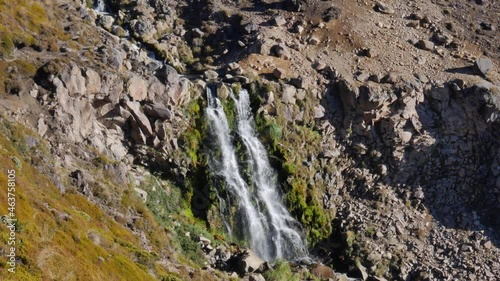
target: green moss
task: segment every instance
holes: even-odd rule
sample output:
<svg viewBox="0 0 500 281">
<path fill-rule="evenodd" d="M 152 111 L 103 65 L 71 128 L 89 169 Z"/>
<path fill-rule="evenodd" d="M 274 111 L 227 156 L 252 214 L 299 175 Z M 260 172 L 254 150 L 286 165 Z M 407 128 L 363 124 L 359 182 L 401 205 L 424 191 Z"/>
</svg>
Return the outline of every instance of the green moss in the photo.
<svg viewBox="0 0 500 281">
<path fill-rule="evenodd" d="M 222 107 L 223 105 L 224 112 L 228 121 L 228 123 L 230 130 L 234 130 L 236 125 L 236 115 L 235 117 L 236 111 L 236 106 L 233 99 L 229 98 L 228 99 L 222 100 L 221 101 Z"/>
<path fill-rule="evenodd" d="M 294 163 L 290 162 L 286 162 L 281 166 L 283 167 L 283 171 L 288 175 L 294 175 L 297 169 Z"/>
<path fill-rule="evenodd" d="M 375 231 L 373 227 L 368 226 L 368 227 L 365 228 L 365 235 L 369 237 L 373 237 L 375 235 Z"/>
<path fill-rule="evenodd" d="M 264 275 L 267 281 L 297 281 L 301 280 L 298 275 L 293 273 L 291 270 L 289 263 L 286 261 L 278 260 L 280 261 L 276 261 L 276 262 L 271 270 L 267 271 Z"/>
</svg>

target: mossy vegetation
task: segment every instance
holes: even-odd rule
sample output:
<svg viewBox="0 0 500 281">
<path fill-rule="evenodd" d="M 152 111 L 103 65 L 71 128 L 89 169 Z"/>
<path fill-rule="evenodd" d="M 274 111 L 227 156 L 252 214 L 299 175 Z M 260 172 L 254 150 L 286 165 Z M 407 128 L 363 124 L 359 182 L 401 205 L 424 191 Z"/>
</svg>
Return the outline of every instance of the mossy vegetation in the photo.
<svg viewBox="0 0 500 281">
<path fill-rule="evenodd" d="M 170 235 L 174 245 L 181 254 L 186 258 L 197 265 L 202 266 L 204 262 L 203 254 L 197 240 L 201 235 L 214 241 L 214 237 L 205 229 L 204 222 L 194 217 L 191 211 L 189 201 L 182 196 L 182 189 L 164 182 L 151 175 L 141 187 L 148 192 L 148 197 L 147 206 L 160 225 L 165 228 Z"/>
<path fill-rule="evenodd" d="M 266 272 L 265 275 L 266 280 L 271 281 L 297 281 L 301 280 L 300 276 L 298 274 L 294 274 L 291 269 L 290 266 L 289 262 L 280 260 L 278 260 L 274 265 L 272 269 Z"/>
<path fill-rule="evenodd" d="M 104 214 L 97 206 L 91 203 L 83 196 L 76 194 L 61 194 L 51 181 L 32 167 L 30 159 L 37 157 L 46 157 L 50 162 L 50 157 L 44 154 L 44 141 L 26 141 L 27 138 L 36 138 L 34 133 L 18 125 L 0 119 L 0 165 L 2 170 L 16 169 L 16 218 L 18 219 L 16 240 L 18 261 L 15 274 L 8 274 L 5 256 L 0 257 L 0 280 L 22 280 L 63 279 L 69 276 L 75 279 L 102 280 L 116 280 L 132 278 L 139 280 L 154 280 L 145 268 L 135 261 L 134 252 L 139 246 L 134 246 L 134 251 L 113 241 L 117 239 L 127 241 L 131 245 L 140 245 L 137 237 Z M 0 224 L 0 236 L 2 251 L 7 252 L 7 240 L 9 232 L 5 224 Z M 0 204 L 0 214 L 5 216 L 8 212 L 6 204 Z M 0 202 L 7 202 L 7 192 L 0 192 Z M 0 173 L 0 182 L 8 182 L 5 173 Z M 20 168 L 11 160 L 14 156 L 20 164 Z"/>
<path fill-rule="evenodd" d="M 69 38 L 49 15 L 45 7 L 40 3 L 36 1 L 28 0 L 12 1 L 14 0 L 0 0 L 0 56 L 4 57 L 11 54 L 15 47 L 34 46 L 47 45 L 49 40 L 68 40 Z"/>
<path fill-rule="evenodd" d="M 113 169 L 119 164 L 89 150 L 89 154 L 95 153 L 96 163 L 82 162 L 80 168 L 92 172 L 92 179 L 87 179 L 95 201 L 116 211 L 118 215 L 114 218 L 109 217 L 97 204 L 92 203 L 84 196 L 71 189 L 69 180 L 61 179 L 67 190 L 62 194 L 48 178 L 37 169 L 46 169 L 46 165 L 53 166 L 53 160 L 49 153 L 45 141 L 38 139 L 36 134 L 22 126 L 0 119 L 0 166 L 2 170 L 16 169 L 16 193 L 17 199 L 16 216 L 19 221 L 17 225 L 17 253 L 18 261 L 15 275 L 8 275 L 5 256 L 0 257 L 0 280 L 61 280 L 69 277 L 74 280 L 184 280 L 179 276 L 187 276 L 186 270 L 181 268 L 179 274 L 168 272 L 164 265 L 164 256 L 173 256 L 175 260 L 198 269 L 202 262 L 199 246 L 195 238 L 199 235 L 214 239 L 205 229 L 203 223 L 193 217 L 180 189 L 163 181 L 157 176 L 148 176 L 139 186 L 117 182 Z M 6 226 L 3 222 L 0 226 L 0 250 L 6 252 L 8 233 Z M 193 280 L 213 280 L 211 276 L 195 268 Z M 134 190 L 136 186 L 148 191 L 148 200 L 145 204 Z M 6 204 L 0 204 L 0 215 L 7 214 Z M 7 203 L 6 192 L 0 192 L 0 200 Z M 132 233 L 131 229 L 144 234 L 142 239 Z M 7 182 L 5 173 L 0 173 L 0 181 Z M 148 244 L 148 251 L 143 247 L 144 237 Z M 193 233 L 187 240 L 186 232 Z"/>
</svg>

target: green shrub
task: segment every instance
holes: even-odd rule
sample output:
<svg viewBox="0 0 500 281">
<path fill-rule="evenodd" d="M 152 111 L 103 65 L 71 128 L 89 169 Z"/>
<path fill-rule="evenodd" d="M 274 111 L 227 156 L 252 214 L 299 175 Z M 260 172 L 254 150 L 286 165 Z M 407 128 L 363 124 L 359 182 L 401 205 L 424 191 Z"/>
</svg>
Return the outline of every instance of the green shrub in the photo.
<svg viewBox="0 0 500 281">
<path fill-rule="evenodd" d="M 277 260 L 272 269 L 268 271 L 264 274 L 267 281 L 299 281 L 300 279 L 297 275 L 292 272 L 289 263 L 285 261 L 279 260 Z"/>
</svg>

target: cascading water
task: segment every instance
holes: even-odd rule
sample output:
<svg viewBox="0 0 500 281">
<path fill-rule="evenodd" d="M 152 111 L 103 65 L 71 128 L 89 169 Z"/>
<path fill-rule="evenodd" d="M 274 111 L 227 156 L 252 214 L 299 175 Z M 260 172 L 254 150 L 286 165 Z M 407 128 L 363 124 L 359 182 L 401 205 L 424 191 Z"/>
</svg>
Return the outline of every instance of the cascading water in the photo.
<svg viewBox="0 0 500 281">
<path fill-rule="evenodd" d="M 233 98 L 237 107 L 238 115 L 238 132 L 249 154 L 252 173 L 252 181 L 257 190 L 258 201 L 264 204 L 268 223 L 270 226 L 270 234 L 273 238 L 275 247 L 275 256 L 279 258 L 284 257 L 296 257 L 300 256 L 304 257 L 307 253 L 303 238 L 297 230 L 299 224 L 289 213 L 282 203 L 277 191 L 276 176 L 270 165 L 266 150 L 263 145 L 257 137 L 253 124 L 253 119 L 251 111 L 249 96 L 247 90 L 242 90 L 239 94 L 239 99 Z"/>
<path fill-rule="evenodd" d="M 94 5 L 94 10 L 99 13 L 105 13 L 106 11 L 106 5 L 104 1 L 105 0 L 97 0 L 96 3 L 95 7 Z"/>
<path fill-rule="evenodd" d="M 243 143 L 249 158 L 248 162 L 251 180 L 251 184 L 246 183 L 242 176 L 234 147 L 232 143 L 231 134 L 227 118 L 220 101 L 207 89 L 208 106 L 206 112 L 210 127 L 216 138 L 221 151 L 221 155 L 213 168 L 214 172 L 224 178 L 230 193 L 238 202 L 238 218 L 241 225 L 240 229 L 244 239 L 248 242 L 251 249 L 264 259 L 270 261 L 283 258 L 290 260 L 302 259 L 307 257 L 307 250 L 302 237 L 299 223 L 293 218 L 282 204 L 276 189 L 276 176 L 270 165 L 264 146 L 257 138 L 250 109 L 249 97 L 247 91 L 241 91 L 238 99 L 231 94 L 237 108 L 237 119 L 238 133 Z M 225 224 L 230 225 L 226 217 Z"/>
</svg>

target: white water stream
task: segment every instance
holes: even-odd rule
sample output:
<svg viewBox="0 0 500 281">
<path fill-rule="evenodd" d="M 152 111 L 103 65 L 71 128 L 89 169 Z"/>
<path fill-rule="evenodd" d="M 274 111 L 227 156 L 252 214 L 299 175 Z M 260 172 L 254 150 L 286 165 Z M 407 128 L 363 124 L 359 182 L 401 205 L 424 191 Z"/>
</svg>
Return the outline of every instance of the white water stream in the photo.
<svg viewBox="0 0 500 281">
<path fill-rule="evenodd" d="M 275 173 L 271 167 L 265 148 L 258 138 L 254 128 L 248 92 L 244 90 L 240 92 L 238 99 L 231 94 L 237 109 L 237 132 L 243 143 L 248 157 L 248 167 L 240 167 L 234 146 L 231 133 L 226 115 L 220 101 L 207 89 L 208 106 L 206 112 L 212 132 L 216 138 L 216 142 L 221 153 L 213 172 L 223 177 L 231 194 L 237 202 L 239 230 L 243 237 L 249 244 L 250 248 L 265 260 L 272 261 L 278 259 L 299 260 L 307 257 L 307 251 L 300 228 L 300 224 L 292 217 L 283 205 L 277 190 L 276 177 Z M 251 182 L 247 184 L 239 169 L 249 168 Z M 223 217 L 225 225 L 231 225 L 228 230 L 235 229 L 229 220 Z"/>
</svg>

